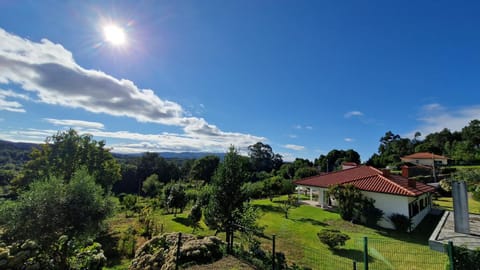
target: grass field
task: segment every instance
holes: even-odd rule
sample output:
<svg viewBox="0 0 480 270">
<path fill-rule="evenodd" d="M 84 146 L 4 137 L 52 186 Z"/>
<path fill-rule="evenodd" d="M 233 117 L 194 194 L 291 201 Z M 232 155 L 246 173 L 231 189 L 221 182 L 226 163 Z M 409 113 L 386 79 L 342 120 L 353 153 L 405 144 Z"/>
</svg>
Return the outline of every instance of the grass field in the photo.
<svg viewBox="0 0 480 270">
<path fill-rule="evenodd" d="M 265 227 L 265 237 L 259 239 L 266 250 L 271 250 L 272 234 L 276 234 L 276 251 L 284 253 L 289 263 L 295 263 L 302 266 L 307 266 L 313 269 L 352 269 L 352 260 L 358 261 L 357 269 L 363 269 L 363 237 L 368 237 L 369 263 L 370 269 L 443 269 L 447 258 L 444 254 L 432 251 L 428 247 L 428 239 L 439 218 L 430 217 L 424 222 L 411 234 L 401 233 L 389 230 L 375 229 L 344 221 L 340 218 L 339 214 L 308 205 L 301 205 L 290 210 L 288 220 L 284 216 L 280 204 L 285 197 L 278 197 L 272 202 L 267 199 L 251 201 L 262 211 L 258 224 Z M 175 217 L 171 214 L 165 215 L 159 210 L 153 214 L 157 226 L 163 228 L 163 232 L 181 231 L 192 234 L 192 230 L 187 221 L 188 211 L 179 214 Z M 330 250 L 318 240 L 316 234 L 323 228 L 334 228 L 348 234 L 351 239 L 347 241 L 346 245 L 334 251 Z M 125 213 L 120 213 L 110 220 L 111 229 L 119 234 L 131 225 L 140 231 L 140 225 L 135 217 L 125 219 Z M 202 221 L 201 227 L 194 233 L 200 235 L 212 235 L 216 232 L 209 230 Z M 118 264 L 104 269 L 127 269 L 129 264 L 128 260 L 120 260 Z M 137 238 L 137 246 L 146 240 L 142 238 Z M 223 234 L 217 235 L 223 239 Z"/>
<path fill-rule="evenodd" d="M 416 231 L 410 234 L 387 230 L 370 228 L 341 220 L 340 215 L 313 206 L 303 205 L 292 209 L 289 214 L 289 219 L 285 218 L 279 207 L 279 204 L 268 200 L 258 200 L 254 202 L 264 213 L 259 222 L 261 226 L 266 226 L 265 232 L 267 236 L 276 234 L 276 250 L 284 252 L 289 260 L 298 264 L 311 267 L 315 269 L 352 269 L 352 260 L 359 261 L 358 267 L 363 267 L 363 237 L 368 237 L 370 269 L 443 269 L 446 259 L 444 254 L 429 250 L 428 238 L 436 225 L 438 218 L 430 217 L 418 227 Z M 338 229 L 350 236 L 351 240 L 347 241 L 346 246 L 334 251 L 330 250 L 318 240 L 316 233 L 325 228 L 331 228 Z M 263 244 L 266 248 L 270 248 L 271 240 L 264 239 Z"/>
<path fill-rule="evenodd" d="M 453 210 L 453 206 L 452 197 L 440 197 L 433 201 L 434 205 L 435 203 L 440 208 L 451 211 Z M 480 214 L 480 202 L 473 199 L 471 195 L 471 193 L 469 193 L 468 206 L 469 204 L 469 212 L 475 214 Z"/>
</svg>

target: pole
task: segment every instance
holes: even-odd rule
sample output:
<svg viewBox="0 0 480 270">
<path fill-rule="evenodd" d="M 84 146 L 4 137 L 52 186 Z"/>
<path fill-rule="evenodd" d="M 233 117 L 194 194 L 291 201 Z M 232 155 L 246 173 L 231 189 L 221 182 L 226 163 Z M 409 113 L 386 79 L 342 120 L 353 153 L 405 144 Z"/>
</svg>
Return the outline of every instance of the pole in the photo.
<svg viewBox="0 0 480 270">
<path fill-rule="evenodd" d="M 368 270 L 368 238 L 366 237 L 364 237 L 364 270 Z"/>
<path fill-rule="evenodd" d="M 449 259 L 450 270 L 454 270 L 455 268 L 453 256 L 453 242 L 451 241 L 449 241 L 447 247 L 447 251 Z"/>
<path fill-rule="evenodd" d="M 180 257 L 181 242 L 181 238 L 182 234 L 180 231 L 178 235 L 177 246 L 176 258 L 175 265 L 175 269 L 178 270 L 179 261 Z"/>
<path fill-rule="evenodd" d="M 275 246 L 275 239 L 276 235 L 274 233 L 272 236 L 272 270 L 275 270 L 275 259 L 276 255 Z"/>
<path fill-rule="evenodd" d="M 357 270 L 357 263 L 354 259 L 353 264 L 353 270 Z"/>
</svg>

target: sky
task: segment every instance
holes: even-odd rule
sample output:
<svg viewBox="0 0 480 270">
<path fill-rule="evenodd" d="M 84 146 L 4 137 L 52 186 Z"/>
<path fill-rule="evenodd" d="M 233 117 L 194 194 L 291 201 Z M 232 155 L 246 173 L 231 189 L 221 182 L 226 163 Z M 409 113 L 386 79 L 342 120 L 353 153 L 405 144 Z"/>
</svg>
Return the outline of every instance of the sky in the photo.
<svg viewBox="0 0 480 270">
<path fill-rule="evenodd" d="M 417 130 L 424 136 L 443 129 L 458 130 L 480 117 L 480 1 L 316 1 L 254 0 L 112 1 L 45 1 L 0 0 L 0 140 L 41 142 L 58 131 L 73 128 L 83 134 L 90 134 L 118 153 L 165 152 L 224 152 L 232 145 L 245 154 L 248 146 L 260 141 L 269 145 L 287 161 L 298 157 L 312 160 L 334 149 L 355 149 L 364 163 L 377 151 L 380 138 L 388 131 L 411 139 Z M 106 35 L 105 28 L 113 25 L 124 37 Z"/>
</svg>

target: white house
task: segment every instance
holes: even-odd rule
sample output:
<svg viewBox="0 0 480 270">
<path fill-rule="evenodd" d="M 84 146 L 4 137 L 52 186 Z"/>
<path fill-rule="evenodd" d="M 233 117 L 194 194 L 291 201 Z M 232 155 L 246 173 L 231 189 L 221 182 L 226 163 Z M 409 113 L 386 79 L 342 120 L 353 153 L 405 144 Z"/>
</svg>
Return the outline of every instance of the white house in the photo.
<svg viewBox="0 0 480 270">
<path fill-rule="evenodd" d="M 418 152 L 420 153 L 416 153 L 402 157 L 401 158 L 402 162 L 415 164 L 418 165 L 432 166 L 435 165 L 435 166 L 442 165 L 447 165 L 448 163 L 448 158 L 444 156 L 438 155 L 432 153 L 424 152 Z"/>
<path fill-rule="evenodd" d="M 378 225 L 385 228 L 395 229 L 388 217 L 392 214 L 397 213 L 411 218 L 413 230 L 418 225 L 431 209 L 432 204 L 431 193 L 435 188 L 398 175 L 391 175 L 388 170 L 381 170 L 368 166 L 360 166 L 351 168 L 321 175 L 313 176 L 295 181 L 297 187 L 308 188 L 310 193 L 310 199 L 313 200 L 313 193 L 318 194 L 318 204 L 322 207 L 335 206 L 336 202 L 333 198 L 327 195 L 328 188 L 333 185 L 337 185 L 351 184 L 360 189 L 363 195 L 367 197 L 375 200 L 375 207 L 384 211 L 384 217 L 379 221 Z"/>
</svg>

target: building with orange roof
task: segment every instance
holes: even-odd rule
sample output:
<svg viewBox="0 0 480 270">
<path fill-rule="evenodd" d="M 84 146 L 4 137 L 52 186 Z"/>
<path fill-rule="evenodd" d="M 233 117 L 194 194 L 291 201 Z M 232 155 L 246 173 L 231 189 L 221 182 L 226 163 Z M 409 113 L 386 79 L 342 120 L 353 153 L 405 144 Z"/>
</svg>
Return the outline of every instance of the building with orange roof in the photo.
<svg viewBox="0 0 480 270">
<path fill-rule="evenodd" d="M 334 185 L 340 185 L 351 184 L 360 189 L 363 195 L 368 198 L 375 200 L 375 207 L 382 210 L 384 213 L 383 219 L 379 221 L 378 225 L 385 228 L 395 229 L 388 217 L 392 214 L 401 214 L 410 218 L 412 222 L 412 229 L 416 227 L 431 210 L 432 202 L 431 194 L 435 189 L 430 186 L 402 176 L 391 174 L 389 170 L 380 170 L 370 166 L 358 166 L 351 168 L 315 176 L 309 177 L 295 181 L 295 184 L 299 187 L 310 190 L 310 199 L 313 200 L 313 194 L 318 194 L 318 204 L 322 207 L 336 206 L 337 202 L 332 197 L 328 195 L 328 188 Z"/>
<path fill-rule="evenodd" d="M 448 165 L 448 158 L 444 156 L 431 153 L 427 152 L 419 152 L 413 154 L 402 157 L 401 158 L 402 162 L 416 164 L 414 165 L 435 166 L 444 165 Z"/>
</svg>

